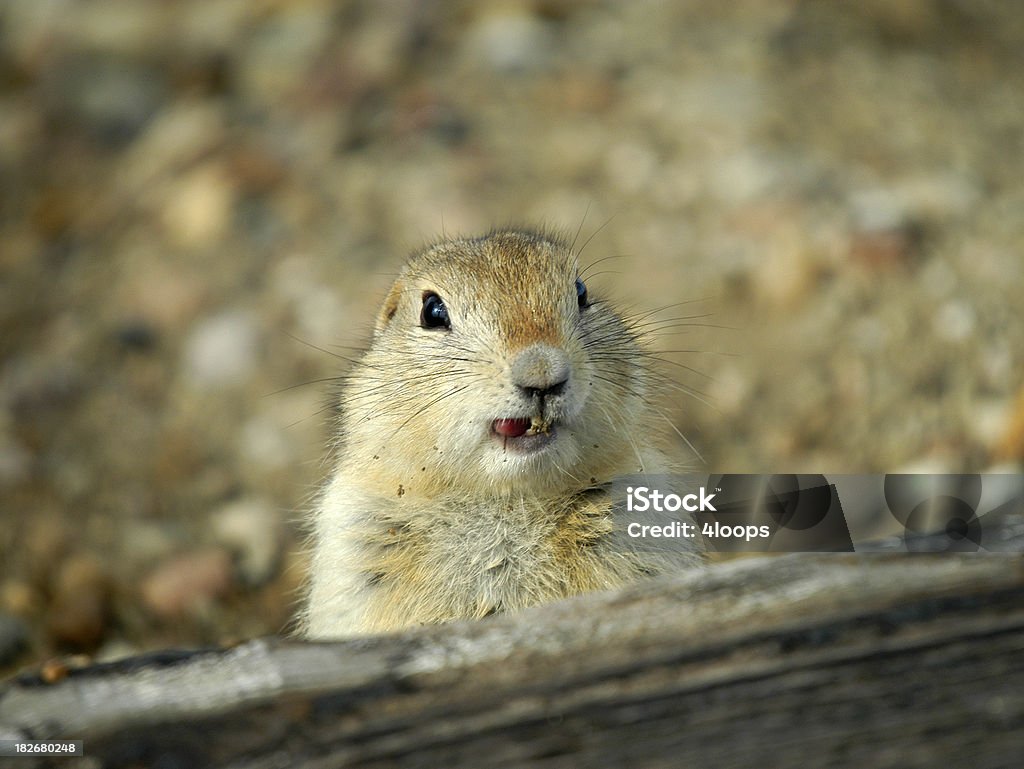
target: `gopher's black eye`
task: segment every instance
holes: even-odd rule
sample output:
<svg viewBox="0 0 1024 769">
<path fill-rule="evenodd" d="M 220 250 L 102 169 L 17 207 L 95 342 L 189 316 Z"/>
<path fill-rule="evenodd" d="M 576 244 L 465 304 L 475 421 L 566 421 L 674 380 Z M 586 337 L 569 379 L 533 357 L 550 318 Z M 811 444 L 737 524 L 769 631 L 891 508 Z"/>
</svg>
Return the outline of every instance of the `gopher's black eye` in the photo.
<svg viewBox="0 0 1024 769">
<path fill-rule="evenodd" d="M 581 278 L 577 278 L 575 283 L 577 295 L 578 304 L 581 309 L 589 306 L 588 294 L 586 286 Z"/>
<path fill-rule="evenodd" d="M 432 292 L 426 292 L 423 297 L 423 302 L 421 316 L 421 326 L 424 328 L 441 328 L 450 329 L 450 322 L 447 309 L 442 299 L 436 294 Z"/>
</svg>

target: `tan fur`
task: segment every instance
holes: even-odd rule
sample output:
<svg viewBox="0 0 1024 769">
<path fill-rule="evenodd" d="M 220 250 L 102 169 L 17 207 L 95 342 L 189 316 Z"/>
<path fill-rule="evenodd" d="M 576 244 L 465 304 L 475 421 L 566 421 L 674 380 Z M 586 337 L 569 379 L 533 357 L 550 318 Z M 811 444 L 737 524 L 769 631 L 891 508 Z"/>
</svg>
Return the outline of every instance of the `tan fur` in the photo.
<svg viewBox="0 0 1024 769">
<path fill-rule="evenodd" d="M 314 517 L 312 576 L 303 629 L 310 637 L 332 637 L 511 611 L 590 590 L 612 588 L 647 575 L 691 567 L 698 561 L 691 544 L 679 544 L 674 551 L 644 552 L 623 536 L 614 506 L 623 499 L 622 476 L 636 472 L 663 473 L 671 469 L 665 455 L 656 447 L 645 355 L 629 326 L 604 302 L 591 295 L 592 306 L 580 310 L 575 284 L 579 269 L 571 250 L 551 236 L 502 230 L 478 239 L 443 241 L 411 257 L 383 304 L 370 347 L 351 373 L 341 397 L 342 413 L 337 429 L 337 465 Z M 534 418 L 546 403 L 555 425 L 551 442 L 540 452 L 516 453 L 490 430 L 495 418 Z M 534 406 L 515 376 L 546 382 L 557 367 L 553 361 L 567 364 L 565 387 Z M 443 298 L 452 329 L 421 328 L 422 297 L 430 291 Z"/>
</svg>

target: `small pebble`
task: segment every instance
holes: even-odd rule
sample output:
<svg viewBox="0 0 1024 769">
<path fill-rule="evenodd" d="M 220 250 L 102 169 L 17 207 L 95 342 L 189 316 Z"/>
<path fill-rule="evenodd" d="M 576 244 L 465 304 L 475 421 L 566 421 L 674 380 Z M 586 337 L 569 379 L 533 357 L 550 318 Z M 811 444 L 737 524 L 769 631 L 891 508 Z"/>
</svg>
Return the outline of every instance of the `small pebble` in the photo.
<svg viewBox="0 0 1024 769">
<path fill-rule="evenodd" d="M 104 644 L 96 653 L 94 658 L 94 662 L 99 663 L 104 663 L 116 661 L 137 655 L 141 650 L 137 647 L 123 640 L 112 640 Z"/>
<path fill-rule="evenodd" d="M 997 459 L 1007 461 L 1024 461 L 1024 389 L 1021 389 L 1002 426 L 1002 432 L 994 453 Z"/>
<path fill-rule="evenodd" d="M 519 73 L 543 69 L 548 65 L 553 49 L 551 35 L 544 22 L 531 14 L 508 11 L 488 14 L 475 21 L 467 32 L 465 45 L 470 61 L 483 64 L 498 73 Z"/>
<path fill-rule="evenodd" d="M 0 666 L 8 665 L 14 662 L 20 654 L 28 648 L 29 642 L 29 633 L 28 628 L 24 621 L 17 617 L 0 612 Z"/>
<path fill-rule="evenodd" d="M 228 504 L 212 515 L 211 526 L 214 538 L 235 553 L 238 559 L 239 574 L 247 585 L 258 585 L 264 583 L 272 577 L 280 559 L 282 542 L 280 520 L 273 507 L 267 500 L 259 498 L 246 498 Z"/>
<path fill-rule="evenodd" d="M 100 643 L 106 631 L 110 612 L 110 585 L 109 578 L 100 561 L 94 555 L 74 555 L 62 564 L 54 580 L 53 591 L 54 598 L 47 614 L 49 635 L 58 646 L 83 651 L 93 651 Z"/>
<path fill-rule="evenodd" d="M 997 399 L 987 399 L 974 404 L 967 420 L 967 429 L 972 438 L 987 449 L 992 450 L 997 448 L 1007 425 L 1010 421 L 1012 410 L 1012 404 L 1008 401 Z"/>
<path fill-rule="evenodd" d="M 224 549 L 219 547 L 181 554 L 160 564 L 143 579 L 140 588 L 143 604 L 154 615 L 165 620 L 174 620 L 190 615 L 202 614 L 228 593 L 232 585 L 232 566 L 230 554 Z"/>
<path fill-rule="evenodd" d="M 258 324 L 251 313 L 239 310 L 229 310 L 200 322 L 194 329 L 186 342 L 184 371 L 189 382 L 198 389 L 216 389 L 242 382 L 253 373 L 257 363 L 260 335 Z"/>
<path fill-rule="evenodd" d="M 869 188 L 852 192 L 849 197 L 849 208 L 855 230 L 874 233 L 896 231 L 905 226 L 907 215 L 901 200 L 890 191 L 882 188 Z"/>
<path fill-rule="evenodd" d="M 7 580 L 0 585 L 0 612 L 10 612 L 24 616 L 37 612 L 42 608 L 42 598 L 37 590 L 25 581 L 17 578 Z"/>
<path fill-rule="evenodd" d="M 129 520 L 120 529 L 121 548 L 127 553 L 126 562 L 135 567 L 145 567 L 168 557 L 175 551 L 179 549 L 181 540 L 180 526 L 145 520 Z"/>
<path fill-rule="evenodd" d="M 969 340 L 974 332 L 976 324 L 976 316 L 974 310 L 967 302 L 960 300 L 951 300 L 939 307 L 934 320 L 935 331 L 938 336 L 950 342 L 961 342 Z"/>
<path fill-rule="evenodd" d="M 223 169 L 211 166 L 198 169 L 182 179 L 168 191 L 162 213 L 163 222 L 170 236 L 182 247 L 201 247 L 213 244 L 225 235 L 229 229 L 235 194 L 234 188 Z"/>
</svg>

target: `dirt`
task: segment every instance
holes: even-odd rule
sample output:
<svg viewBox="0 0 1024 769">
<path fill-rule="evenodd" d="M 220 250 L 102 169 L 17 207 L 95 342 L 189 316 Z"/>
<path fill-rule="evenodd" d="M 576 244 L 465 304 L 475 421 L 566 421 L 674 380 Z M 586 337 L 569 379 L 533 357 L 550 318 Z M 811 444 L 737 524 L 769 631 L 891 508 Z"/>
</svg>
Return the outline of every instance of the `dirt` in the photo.
<svg viewBox="0 0 1024 769">
<path fill-rule="evenodd" d="M 405 253 L 445 233 L 474 233 L 512 221 L 577 233 L 591 295 L 613 295 L 645 324 L 673 382 L 660 407 L 713 472 L 849 472 L 1022 470 L 1024 405 L 1024 9 L 1012 3 L 935 0 L 842 4 L 813 0 L 667 3 L 536 2 L 134 2 L 5 3 L 0 14 L 0 669 L 10 671 L 71 651 L 103 659 L 163 646 L 217 643 L 288 630 L 306 567 L 300 522 L 325 475 L 332 383 L 366 339 L 377 304 Z"/>
</svg>

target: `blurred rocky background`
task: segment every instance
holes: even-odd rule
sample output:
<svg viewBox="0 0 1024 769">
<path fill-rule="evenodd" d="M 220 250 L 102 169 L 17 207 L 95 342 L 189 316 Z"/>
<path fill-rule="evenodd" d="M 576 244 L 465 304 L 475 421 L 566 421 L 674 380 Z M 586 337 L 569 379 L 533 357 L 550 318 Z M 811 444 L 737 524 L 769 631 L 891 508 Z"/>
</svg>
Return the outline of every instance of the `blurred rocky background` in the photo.
<svg viewBox="0 0 1024 769">
<path fill-rule="evenodd" d="M 662 321 L 653 341 L 682 390 L 666 391 L 662 408 L 714 471 L 858 472 L 1020 469 L 1024 449 L 1024 5 L 997 0 L 612 2 L 557 0 L 499 2 L 264 0 L 8 0 L 0 6 L 0 671 L 70 652 L 103 659 L 168 645 L 217 643 L 287 630 L 305 568 L 299 522 L 324 476 L 331 382 L 366 337 L 376 305 L 405 254 L 443 232 L 473 233 L 508 222 L 542 223 L 579 236 L 593 286 Z"/>
</svg>

